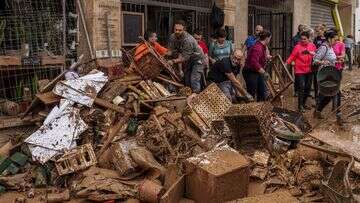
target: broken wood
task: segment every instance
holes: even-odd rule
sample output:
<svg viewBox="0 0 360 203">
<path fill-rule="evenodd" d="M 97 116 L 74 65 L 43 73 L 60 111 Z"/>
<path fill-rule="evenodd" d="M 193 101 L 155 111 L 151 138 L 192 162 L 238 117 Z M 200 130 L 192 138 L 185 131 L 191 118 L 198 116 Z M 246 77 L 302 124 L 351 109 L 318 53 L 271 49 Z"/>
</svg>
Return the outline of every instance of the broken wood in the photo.
<svg viewBox="0 0 360 203">
<path fill-rule="evenodd" d="M 186 97 L 171 97 L 167 98 L 163 98 L 148 100 L 144 100 L 142 101 L 146 103 L 161 102 L 168 101 L 181 100 L 185 100 L 188 98 Z"/>
<path fill-rule="evenodd" d="M 137 94 L 144 99 L 150 99 L 150 97 L 145 93 L 135 87 L 131 85 L 129 85 L 128 88 L 129 89 L 131 90 Z"/>
<path fill-rule="evenodd" d="M 184 87 L 184 85 L 174 81 L 170 80 L 166 78 L 164 78 L 166 77 L 160 74 L 157 78 L 157 79 L 162 81 L 173 85 L 177 87 L 181 87 L 180 88 Z"/>
<path fill-rule="evenodd" d="M 156 124 L 158 129 L 159 129 L 160 133 L 160 134 L 162 137 L 169 151 L 172 156 L 175 156 L 175 152 L 173 148 L 171 146 L 166 136 L 165 131 L 162 127 L 156 115 L 154 114 L 152 115 L 154 120 Z"/>
<path fill-rule="evenodd" d="M 98 154 L 97 153 L 97 157 L 100 157 L 110 145 L 114 138 L 122 127 L 127 123 L 130 117 L 130 113 L 128 112 L 126 112 L 124 116 L 113 126 L 111 127 L 108 135 L 105 141 Z"/>
<path fill-rule="evenodd" d="M 94 103 L 105 108 L 113 110 L 119 113 L 123 114 L 125 113 L 125 109 L 124 108 L 111 103 L 105 100 L 99 98 L 95 98 Z"/>
<path fill-rule="evenodd" d="M 60 102 L 61 97 L 55 94 L 51 91 L 44 93 L 40 93 L 36 94 L 36 97 L 42 102 L 46 105 L 50 105 Z"/>
</svg>

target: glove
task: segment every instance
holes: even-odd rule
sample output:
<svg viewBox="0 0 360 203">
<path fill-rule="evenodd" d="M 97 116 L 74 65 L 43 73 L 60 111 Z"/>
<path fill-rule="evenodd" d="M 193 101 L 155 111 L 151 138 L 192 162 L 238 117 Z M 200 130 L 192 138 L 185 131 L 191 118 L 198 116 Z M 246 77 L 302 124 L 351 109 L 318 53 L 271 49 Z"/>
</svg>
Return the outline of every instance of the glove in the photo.
<svg viewBox="0 0 360 203">
<path fill-rule="evenodd" d="M 249 94 L 246 94 L 245 97 L 248 103 L 249 102 L 253 102 L 254 100 L 253 96 Z"/>
<path fill-rule="evenodd" d="M 264 72 L 263 75 L 265 81 L 269 80 L 270 78 L 270 74 L 266 72 Z"/>
<path fill-rule="evenodd" d="M 171 66 L 173 66 L 174 63 L 173 60 L 168 60 L 167 63 Z"/>
</svg>

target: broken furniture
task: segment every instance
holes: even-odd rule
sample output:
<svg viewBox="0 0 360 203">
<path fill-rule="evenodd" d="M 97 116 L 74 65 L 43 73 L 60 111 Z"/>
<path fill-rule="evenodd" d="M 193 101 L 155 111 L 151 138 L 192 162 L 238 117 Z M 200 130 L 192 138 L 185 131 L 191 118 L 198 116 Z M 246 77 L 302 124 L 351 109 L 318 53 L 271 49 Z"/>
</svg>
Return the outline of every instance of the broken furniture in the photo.
<svg viewBox="0 0 360 203">
<path fill-rule="evenodd" d="M 162 71 L 165 70 L 171 77 L 175 82 L 179 82 L 181 80 L 180 78 L 171 65 L 169 65 L 163 56 L 159 55 L 155 49 L 148 42 L 142 38 L 140 39 L 142 39 L 142 43 L 141 43 L 130 51 L 127 51 L 123 50 L 127 59 L 128 60 L 130 64 L 130 68 L 134 69 L 135 72 L 139 74 L 142 78 L 146 80 L 149 79 L 154 79 L 159 76 Z M 147 52 L 137 61 L 134 60 L 132 52 L 134 52 L 138 47 L 143 45 L 147 46 L 146 47 L 140 54 L 144 54 L 142 52 Z"/>
<path fill-rule="evenodd" d="M 55 163 L 56 168 L 59 174 L 59 175 L 63 175 L 75 172 L 80 170 L 85 169 L 97 163 L 97 160 L 91 144 L 86 144 L 77 148 L 64 153 L 61 158 L 57 159 Z"/>
<path fill-rule="evenodd" d="M 188 103 L 190 107 L 193 112 L 189 116 L 190 120 L 203 131 L 209 131 L 212 125 L 212 122 L 215 121 L 222 120 L 227 111 L 229 110 L 232 105 L 231 101 L 226 97 L 218 86 L 214 83 L 212 83 L 204 90 L 194 98 Z"/>
<path fill-rule="evenodd" d="M 272 100 L 273 101 L 277 99 L 283 92 L 287 90 L 287 88 L 291 86 L 290 85 L 294 83 L 294 78 L 287 68 L 286 64 L 285 64 L 280 55 L 277 55 L 273 57 L 271 65 L 271 70 L 275 77 L 273 79 L 266 81 L 266 84 L 269 90 Z"/>
<path fill-rule="evenodd" d="M 261 143 L 266 144 L 269 148 L 272 140 L 271 133 L 272 130 L 271 125 L 273 116 L 272 113 L 273 106 L 268 102 L 261 102 L 257 103 L 253 103 L 241 104 L 233 105 L 227 112 L 224 117 L 225 121 L 229 128 L 234 141 L 237 148 L 245 148 L 250 150 L 259 148 Z M 261 141 L 265 139 L 265 143 Z"/>
<path fill-rule="evenodd" d="M 353 203 L 354 201 L 351 186 L 349 180 L 349 173 L 354 163 L 354 158 L 349 159 L 351 160 L 338 160 L 335 165 L 328 180 L 323 182 L 322 185 L 321 189 L 324 195 L 326 200 L 331 203 Z"/>
<path fill-rule="evenodd" d="M 249 161 L 235 150 L 227 146 L 216 148 L 211 151 L 206 152 L 190 158 L 186 160 L 186 196 L 194 200 L 199 203 L 216 203 L 234 200 L 239 198 L 246 197 L 249 182 L 250 170 Z"/>
</svg>

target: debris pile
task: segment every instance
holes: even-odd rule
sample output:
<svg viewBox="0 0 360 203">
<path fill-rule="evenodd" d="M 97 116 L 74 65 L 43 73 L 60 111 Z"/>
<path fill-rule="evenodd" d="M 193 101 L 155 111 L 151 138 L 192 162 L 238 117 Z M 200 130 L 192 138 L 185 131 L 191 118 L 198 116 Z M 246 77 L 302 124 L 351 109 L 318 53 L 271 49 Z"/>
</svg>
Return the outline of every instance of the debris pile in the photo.
<svg viewBox="0 0 360 203">
<path fill-rule="evenodd" d="M 0 147 L 0 191 L 26 191 L 28 199 L 41 194 L 42 200 L 50 202 L 60 202 L 75 198 L 97 201 L 136 199 L 143 202 L 178 202 L 185 197 L 198 202 L 256 202 L 256 199 L 268 199 L 272 202 L 324 201 L 330 199 L 342 199 L 350 202 L 354 198 L 348 176 L 355 159 L 339 160 L 320 150 L 319 142 L 313 139 L 304 143 L 304 134 L 309 127 L 304 118 L 296 112 L 275 107 L 270 102 L 256 103 L 232 104 L 215 84 L 210 84 L 202 93 L 195 95 L 180 83 L 176 71 L 161 57 L 151 50 L 146 58 L 137 63 L 132 61 L 128 66 L 114 64 L 108 69 L 110 76 L 94 68 L 85 72 L 94 65 L 77 63 L 84 71 L 82 76 L 64 80 L 64 73 L 46 85 L 33 101 L 26 114 L 35 117 L 40 117 L 37 130 L 26 136 Z M 39 188 L 51 188 L 39 193 Z M 117 71 L 112 71 L 111 67 L 115 67 Z"/>
</svg>

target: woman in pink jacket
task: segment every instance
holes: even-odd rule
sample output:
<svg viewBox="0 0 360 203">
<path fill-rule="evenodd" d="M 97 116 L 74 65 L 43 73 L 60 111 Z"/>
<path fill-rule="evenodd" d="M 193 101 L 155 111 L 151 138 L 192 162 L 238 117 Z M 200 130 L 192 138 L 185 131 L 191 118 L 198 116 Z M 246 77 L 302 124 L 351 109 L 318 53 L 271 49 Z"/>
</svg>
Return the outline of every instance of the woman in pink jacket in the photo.
<svg viewBox="0 0 360 203">
<path fill-rule="evenodd" d="M 313 55 L 314 55 L 316 50 L 316 46 L 310 41 L 310 32 L 301 32 L 300 36 L 301 40 L 294 48 L 292 52 L 287 61 L 287 63 L 293 65 L 295 69 L 294 71 L 298 87 L 298 111 L 304 113 L 307 108 L 306 103 L 307 98 L 310 94 L 311 87 L 312 81 L 312 72 L 311 68 Z"/>
</svg>

